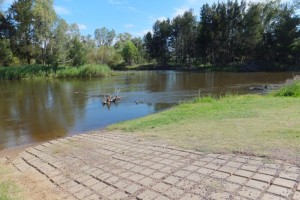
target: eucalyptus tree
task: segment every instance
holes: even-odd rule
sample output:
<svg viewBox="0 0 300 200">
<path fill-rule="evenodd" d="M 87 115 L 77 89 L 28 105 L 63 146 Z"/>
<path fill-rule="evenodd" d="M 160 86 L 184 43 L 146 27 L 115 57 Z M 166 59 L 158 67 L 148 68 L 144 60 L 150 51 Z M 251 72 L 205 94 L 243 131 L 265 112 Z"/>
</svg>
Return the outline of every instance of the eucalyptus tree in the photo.
<svg viewBox="0 0 300 200">
<path fill-rule="evenodd" d="M 243 55 L 242 57 L 242 61 L 247 61 L 252 60 L 256 58 L 256 55 L 260 45 L 262 44 L 264 30 L 263 23 L 261 16 L 263 12 L 263 7 L 261 3 L 251 3 L 247 11 L 244 16 L 243 24 L 242 39 L 242 51 Z"/>
<path fill-rule="evenodd" d="M 195 53 L 196 48 L 195 46 L 197 34 L 197 28 L 198 24 L 196 20 L 196 16 L 194 15 L 192 10 L 188 10 L 190 11 L 186 11 L 181 17 L 180 15 L 176 17 L 172 20 L 172 32 L 171 37 L 172 45 L 172 49 L 175 53 L 176 62 L 184 63 L 185 64 L 189 62 L 195 58 Z"/>
<path fill-rule="evenodd" d="M 34 6 L 34 1 L 32 0 L 17 0 L 19 1 L 14 1 L 8 11 L 8 17 L 10 21 L 10 22 L 15 28 L 15 33 L 10 39 L 11 43 L 13 43 L 15 54 L 22 60 L 23 60 L 29 64 L 30 64 L 35 55 L 34 31 L 34 16 L 32 10 L 33 4 Z"/>
<path fill-rule="evenodd" d="M 69 28 L 67 33 L 69 37 L 70 40 L 77 38 L 80 38 L 81 36 L 78 24 L 74 23 L 73 23 L 69 25 Z"/>
<path fill-rule="evenodd" d="M 199 32 L 198 31 L 197 44 L 197 48 L 200 58 L 201 56 L 202 63 L 206 64 L 207 63 L 212 63 L 213 61 L 213 55 L 212 44 L 214 35 L 212 27 L 213 13 L 213 11 L 209 4 L 204 4 L 201 9 L 200 14 L 200 21 L 199 26 L 201 26 L 201 28 Z"/>
<path fill-rule="evenodd" d="M 292 6 L 291 6 L 287 4 L 282 4 L 280 8 L 279 17 L 279 18 L 276 25 L 274 29 L 274 33 L 276 46 L 276 61 L 282 63 L 294 63 L 294 58 L 292 58 L 296 56 L 299 57 L 300 55 L 293 55 L 292 49 L 291 46 L 296 43 L 294 43 L 295 39 L 299 39 L 300 35 L 299 28 L 300 22 L 300 18 L 295 15 L 295 11 Z"/>
<path fill-rule="evenodd" d="M 152 54 L 155 59 L 162 64 L 167 64 L 168 60 L 169 62 L 170 54 L 170 50 L 169 52 L 170 44 L 170 39 L 172 30 L 171 28 L 171 24 L 169 19 L 161 21 L 159 20 L 158 19 L 155 23 L 153 27 L 152 46 Z"/>
<path fill-rule="evenodd" d="M 46 58 L 48 46 L 50 42 L 52 36 L 53 26 L 55 21 L 57 17 L 53 7 L 53 0 L 34 0 L 34 4 L 32 10 L 32 12 L 34 20 L 33 19 L 34 36 L 37 44 L 40 50 L 40 57 L 39 55 L 42 64 L 45 65 L 46 63 Z"/>
<path fill-rule="evenodd" d="M 47 64 L 51 64 L 52 65 L 57 66 L 60 64 L 64 64 L 67 62 L 68 54 L 68 46 L 70 46 L 69 42 L 69 36 L 67 33 L 69 29 L 69 26 L 65 20 L 58 17 L 54 23 L 54 25 L 52 33 L 52 37 L 49 44 L 48 45 L 48 49 Z"/>
<path fill-rule="evenodd" d="M 143 46 L 144 44 L 145 54 L 145 58 L 147 61 L 151 61 L 154 58 L 153 53 L 154 52 L 153 49 L 153 42 L 152 33 L 150 31 L 144 36 L 143 40 L 144 42 Z"/>
<path fill-rule="evenodd" d="M 98 47 L 103 46 L 111 46 L 113 42 L 116 35 L 114 29 L 110 30 L 109 30 L 105 27 L 100 28 L 102 29 L 96 29 L 94 34 L 95 38 L 95 40 L 97 44 Z"/>
</svg>

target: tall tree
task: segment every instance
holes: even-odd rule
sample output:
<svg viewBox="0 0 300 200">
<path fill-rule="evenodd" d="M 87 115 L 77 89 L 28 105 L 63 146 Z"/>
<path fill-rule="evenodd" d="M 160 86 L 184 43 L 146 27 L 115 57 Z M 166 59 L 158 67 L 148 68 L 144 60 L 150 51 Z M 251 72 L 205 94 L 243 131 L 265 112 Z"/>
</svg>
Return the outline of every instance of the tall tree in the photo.
<svg viewBox="0 0 300 200">
<path fill-rule="evenodd" d="M 274 34 L 276 45 L 277 54 L 276 57 L 276 61 L 282 63 L 294 63 L 293 55 L 293 54 L 291 47 L 293 44 L 295 40 L 295 38 L 299 38 L 300 35 L 298 26 L 300 25 L 300 20 L 296 15 L 295 17 L 295 12 L 293 8 L 287 4 L 283 5 L 281 5 L 281 7 L 278 20 L 274 30 Z M 294 55 L 295 56 L 300 56 L 298 55 Z"/>
<path fill-rule="evenodd" d="M 144 40 L 145 56 L 147 57 L 145 57 L 147 61 L 152 61 L 150 60 L 154 58 L 153 53 L 154 52 L 153 49 L 153 41 L 152 34 L 153 33 L 149 32 L 144 36 L 143 40 Z"/>
<path fill-rule="evenodd" d="M 197 32 L 197 25 L 196 16 L 194 15 L 192 10 L 190 10 L 185 12 L 182 16 L 177 16 L 177 17 L 173 19 L 172 24 L 172 46 L 175 52 L 175 55 L 176 61 L 181 63 L 186 64 L 192 61 L 195 57 L 195 47 Z"/>
<path fill-rule="evenodd" d="M 67 34 L 69 27 L 65 20 L 59 18 L 55 21 L 52 35 L 53 35 L 51 39 L 49 44 L 46 46 L 48 47 L 47 54 L 47 64 L 50 64 L 54 66 L 58 66 L 60 64 L 65 64 L 67 60 L 68 53 L 69 37 Z"/>
<path fill-rule="evenodd" d="M 8 17 L 11 21 L 11 24 L 15 25 L 16 31 L 15 35 L 11 38 L 11 41 L 14 41 L 16 50 L 15 49 L 16 53 L 20 58 L 20 59 L 25 60 L 29 65 L 34 57 L 35 52 L 34 37 L 34 32 L 33 25 L 34 17 L 32 11 L 32 9 L 34 2 L 33 0 L 17 0 L 19 1 L 14 1 L 8 11 Z"/>
<path fill-rule="evenodd" d="M 251 3 L 249 6 L 248 11 L 245 13 L 243 22 L 242 43 L 242 50 L 243 56 L 242 60 L 243 62 L 245 58 L 246 60 L 247 61 L 253 59 L 255 59 L 256 53 L 256 51 L 262 42 L 264 29 L 263 26 L 263 22 L 261 18 L 261 16 L 263 12 L 263 6 L 259 3 Z"/>
<path fill-rule="evenodd" d="M 82 65 L 85 64 L 86 60 L 86 50 L 78 37 L 75 37 L 75 38 L 71 40 L 71 46 L 69 50 L 69 58 L 71 61 L 71 65 L 77 67 Z"/>
<path fill-rule="evenodd" d="M 136 37 L 131 40 L 133 44 L 134 44 L 137 49 L 137 53 L 136 62 L 138 64 L 144 61 L 145 54 L 143 41 L 142 38 L 138 37 Z"/>
<path fill-rule="evenodd" d="M 110 30 L 109 30 L 105 27 L 100 28 L 102 29 L 96 29 L 94 35 L 95 35 L 95 39 L 98 47 L 103 46 L 111 46 L 116 35 L 114 29 Z"/>
<path fill-rule="evenodd" d="M 57 17 L 53 7 L 53 0 L 34 0 L 34 3 L 32 11 L 34 20 L 33 22 L 34 28 L 34 34 L 36 42 L 38 45 L 41 52 L 40 53 L 40 59 L 42 64 L 45 65 L 48 46 L 50 43 L 53 27 L 56 17 Z"/>
<path fill-rule="evenodd" d="M 170 55 L 169 48 L 170 47 L 171 27 L 170 20 L 168 19 L 166 20 L 160 21 L 156 21 L 153 27 L 153 34 L 152 43 L 153 51 L 152 53 L 154 58 L 158 60 L 157 61 L 163 64 L 167 64 L 167 62 L 169 59 Z"/>
<path fill-rule="evenodd" d="M 138 50 L 134 44 L 134 43 L 129 40 L 130 41 L 127 41 L 124 47 L 122 52 L 124 59 L 129 65 L 133 65 L 136 60 L 137 62 L 138 54 Z"/>
</svg>

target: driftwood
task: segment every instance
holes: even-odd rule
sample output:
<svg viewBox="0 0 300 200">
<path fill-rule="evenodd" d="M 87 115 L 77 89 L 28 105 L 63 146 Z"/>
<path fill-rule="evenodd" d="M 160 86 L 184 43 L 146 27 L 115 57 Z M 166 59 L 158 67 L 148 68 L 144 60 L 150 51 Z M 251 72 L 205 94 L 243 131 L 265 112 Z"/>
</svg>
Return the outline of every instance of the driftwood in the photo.
<svg viewBox="0 0 300 200">
<path fill-rule="evenodd" d="M 103 101 L 102 100 L 103 105 L 108 105 L 112 103 L 115 103 L 123 99 L 124 98 L 123 96 L 119 96 L 119 94 L 120 90 L 119 89 L 116 93 L 116 96 L 112 97 L 112 96 L 108 94 L 109 95 L 105 95 Z"/>
<path fill-rule="evenodd" d="M 117 94 L 113 97 L 109 94 L 92 95 L 88 95 L 82 92 L 78 91 L 75 92 L 75 94 L 78 94 L 83 95 L 88 98 L 101 97 L 99 98 L 103 97 L 104 98 L 102 102 L 103 105 L 110 105 L 112 103 L 116 103 L 124 98 L 124 96 L 120 96 L 119 94 L 120 90 L 119 90 L 114 93 Z"/>
</svg>

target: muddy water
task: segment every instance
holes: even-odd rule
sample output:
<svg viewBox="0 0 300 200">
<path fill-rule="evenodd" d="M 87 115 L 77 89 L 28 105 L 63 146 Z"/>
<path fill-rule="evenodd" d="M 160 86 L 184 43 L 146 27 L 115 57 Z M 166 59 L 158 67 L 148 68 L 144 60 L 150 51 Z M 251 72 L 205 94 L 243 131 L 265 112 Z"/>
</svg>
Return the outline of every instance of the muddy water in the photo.
<svg viewBox="0 0 300 200">
<path fill-rule="evenodd" d="M 143 116 L 148 114 L 166 109 L 184 100 L 189 100 L 198 95 L 213 94 L 217 95 L 229 92 L 234 93 L 252 93 L 257 91 L 248 90 L 250 87 L 263 86 L 267 84 L 276 84 L 281 83 L 285 80 L 292 77 L 294 73 L 200 73 L 165 71 L 152 71 L 150 72 L 129 72 L 118 76 L 112 77 L 92 79 L 68 80 L 46 80 L 24 81 L 0 81 L 0 149 L 4 149 L 66 136 L 76 134 L 85 131 L 102 128 L 110 124 Z M 117 104 L 113 104 L 109 107 L 102 105 L 102 97 L 99 97 L 100 94 L 111 94 L 120 89 L 120 95 L 125 96 L 123 100 Z"/>
</svg>

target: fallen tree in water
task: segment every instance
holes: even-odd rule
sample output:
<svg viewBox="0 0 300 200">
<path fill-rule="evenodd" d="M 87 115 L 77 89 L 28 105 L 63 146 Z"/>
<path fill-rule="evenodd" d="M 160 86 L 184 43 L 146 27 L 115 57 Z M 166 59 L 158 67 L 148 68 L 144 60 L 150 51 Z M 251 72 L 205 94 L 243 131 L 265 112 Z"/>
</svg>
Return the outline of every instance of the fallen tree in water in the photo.
<svg viewBox="0 0 300 200">
<path fill-rule="evenodd" d="M 119 94 L 120 90 L 119 89 L 116 93 L 116 96 L 112 97 L 112 96 L 108 94 L 109 95 L 104 95 L 104 98 L 102 102 L 105 106 L 106 103 L 107 105 L 112 103 L 116 103 L 116 102 L 121 100 L 125 97 L 122 96 L 119 96 Z"/>
</svg>

